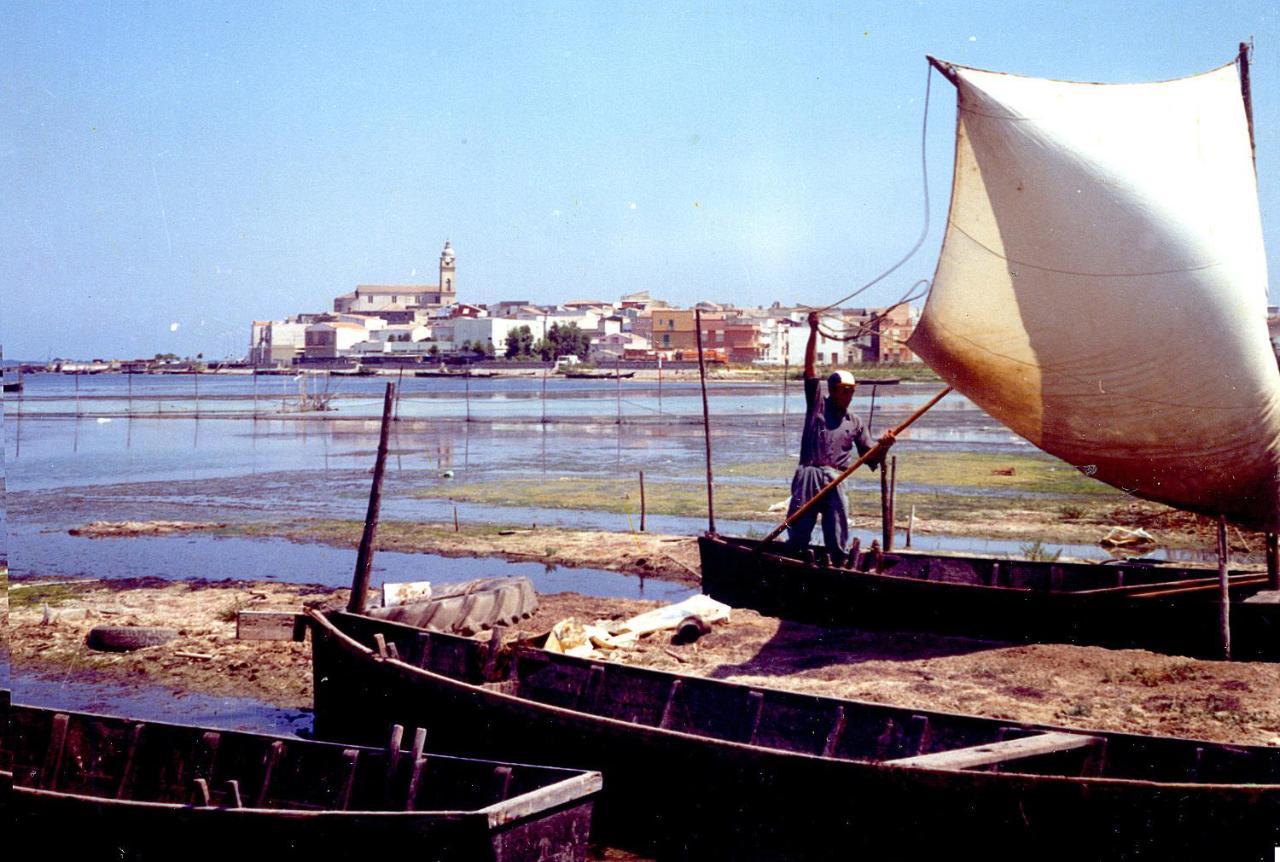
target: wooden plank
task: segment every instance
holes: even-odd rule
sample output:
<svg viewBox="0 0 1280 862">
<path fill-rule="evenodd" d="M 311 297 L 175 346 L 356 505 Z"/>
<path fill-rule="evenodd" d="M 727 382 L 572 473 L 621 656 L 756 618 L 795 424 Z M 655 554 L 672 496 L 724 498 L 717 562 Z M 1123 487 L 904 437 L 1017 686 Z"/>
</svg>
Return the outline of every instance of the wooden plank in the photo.
<svg viewBox="0 0 1280 862">
<path fill-rule="evenodd" d="M 273 611 L 255 611 L 243 610 L 238 612 L 236 638 L 243 640 L 289 640 L 299 642 L 305 641 L 306 621 L 305 616 L 293 612 Z"/>
<path fill-rule="evenodd" d="M 509 797 L 513 774 L 512 768 L 508 766 L 501 766 L 494 769 L 493 775 L 495 800 L 499 802 L 504 801 Z"/>
<path fill-rule="evenodd" d="M 396 724 L 391 728 L 386 749 L 386 765 L 383 794 L 385 803 L 389 805 L 393 797 L 392 789 L 398 774 L 400 761 L 402 756 L 401 747 L 403 739 L 404 729 L 402 725 Z"/>
<path fill-rule="evenodd" d="M 847 720 L 844 705 L 837 705 L 833 726 L 826 739 L 822 753 L 825 758 L 833 756 L 847 727 Z"/>
<path fill-rule="evenodd" d="M 754 744 L 757 736 L 763 715 L 764 701 L 764 694 L 756 690 L 749 690 L 747 694 L 748 702 L 746 713 L 748 719 L 745 737 L 748 744 Z"/>
<path fill-rule="evenodd" d="M 660 728 L 669 728 L 674 717 L 674 708 L 676 700 L 683 685 L 683 680 L 678 678 L 672 681 L 669 691 L 658 726 Z"/>
<path fill-rule="evenodd" d="M 929 719 L 926 715 L 911 715 L 910 724 L 914 737 L 912 747 L 916 755 L 922 754 L 929 746 L 931 742 L 931 731 Z"/>
<path fill-rule="evenodd" d="M 285 752 L 285 743 L 278 740 L 273 742 L 264 756 L 263 761 L 263 775 L 260 787 L 255 803 L 255 807 L 260 808 L 266 807 L 271 782 L 274 770 Z"/>
<path fill-rule="evenodd" d="M 416 602 L 424 602 L 430 599 L 432 595 L 431 581 L 415 581 L 417 582 L 387 583 L 382 584 L 382 593 L 383 607 L 391 607 Z"/>
<path fill-rule="evenodd" d="M 145 724 L 136 722 L 131 728 L 125 763 L 123 767 L 115 796 L 116 799 L 128 799 L 131 792 L 140 741 Z"/>
<path fill-rule="evenodd" d="M 342 753 L 345 774 L 342 786 L 335 806 L 336 810 L 345 811 L 349 809 L 359 762 L 360 751 L 356 749 L 344 749 Z"/>
<path fill-rule="evenodd" d="M 605 670 L 601 665 L 592 665 L 579 693 L 577 707 L 578 711 L 594 712 L 604 680 Z"/>
<path fill-rule="evenodd" d="M 48 790 L 55 790 L 63 757 L 70 719 L 68 714 L 58 713 L 52 719 L 50 742 L 41 772 L 41 787 Z"/>
<path fill-rule="evenodd" d="M 890 765 L 945 770 L 961 770 L 994 765 L 1027 758 L 1092 747 L 1102 742 L 1102 738 L 1080 734 L 1056 732 L 1049 732 L 987 744 L 885 761 Z"/>
</svg>

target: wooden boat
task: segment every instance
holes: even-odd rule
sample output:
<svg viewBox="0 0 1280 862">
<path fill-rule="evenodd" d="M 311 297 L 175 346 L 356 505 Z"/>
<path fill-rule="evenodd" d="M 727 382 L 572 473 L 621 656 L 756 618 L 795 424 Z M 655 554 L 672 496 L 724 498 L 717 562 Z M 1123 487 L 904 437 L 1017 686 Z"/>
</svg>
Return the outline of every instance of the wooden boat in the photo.
<svg viewBox="0 0 1280 862">
<path fill-rule="evenodd" d="M 5 850 L 56 851 L 61 858 L 204 859 L 356 858 L 383 844 L 418 860 L 584 860 L 594 798 L 602 783 L 596 773 L 424 754 L 425 733 L 413 733 L 411 750 L 402 750 L 403 729 L 393 728 L 384 748 L 374 749 L 13 705 L 2 748 L 12 765 L 13 788 Z"/>
<path fill-rule="evenodd" d="M 703 591 L 720 602 L 795 621 L 877 628 L 925 629 L 988 638 L 1133 647 L 1219 657 L 1217 570 L 1124 562 L 1109 564 L 1035 561 L 897 551 L 853 551 L 845 566 L 833 565 L 823 548 L 798 553 L 777 542 L 763 547 L 757 540 L 713 535 L 699 537 Z M 1233 656 L 1280 661 L 1280 604 L 1249 601 L 1266 587 L 1266 574 L 1239 572 L 1231 574 Z"/>
<path fill-rule="evenodd" d="M 1280 838 L 1280 749 L 1097 731 L 1080 731 L 801 694 L 555 654 L 523 644 L 499 651 L 481 642 L 341 612 L 312 612 L 316 733 L 329 739 L 374 740 L 393 722 L 424 723 L 434 743 L 449 750 L 599 769 L 606 779 L 595 822 L 600 840 L 655 849 L 660 855 L 739 859 L 870 858 L 1091 859 L 1269 859 Z"/>
<path fill-rule="evenodd" d="M 598 379 L 602 380 L 625 379 L 634 377 L 635 371 L 622 372 L 600 371 L 566 371 L 564 376 L 569 379 Z"/>
<path fill-rule="evenodd" d="M 1224 541 L 1226 522 L 1275 534 L 1280 529 L 1280 373 L 1267 331 L 1266 276 L 1248 107 L 1247 47 L 1235 62 L 1199 76 L 1148 84 L 1104 85 L 1042 80 L 930 61 L 956 87 L 958 116 L 951 207 L 938 264 L 921 317 L 906 344 L 954 388 L 1027 441 L 1092 477 L 1138 497 L 1218 518 Z M 789 618 L 953 628 L 984 636 L 1111 643 L 1210 653 L 1221 642 L 1210 572 L 1143 574 L 1123 566 L 1098 568 L 955 560 L 901 553 L 855 571 L 802 561 L 772 546 L 760 554 L 749 540 L 711 538 L 702 541 L 705 589 L 720 600 Z M 1262 579 L 1238 579 L 1230 609 L 1232 655 L 1276 658 L 1280 648 L 1280 606 L 1246 601 L 1263 588 Z M 1216 320 L 1211 344 L 1198 335 L 1207 319 Z M 1194 356 L 1184 348 L 1193 339 L 1203 352 Z M 1135 253 L 1134 236 L 1150 240 Z"/>
</svg>

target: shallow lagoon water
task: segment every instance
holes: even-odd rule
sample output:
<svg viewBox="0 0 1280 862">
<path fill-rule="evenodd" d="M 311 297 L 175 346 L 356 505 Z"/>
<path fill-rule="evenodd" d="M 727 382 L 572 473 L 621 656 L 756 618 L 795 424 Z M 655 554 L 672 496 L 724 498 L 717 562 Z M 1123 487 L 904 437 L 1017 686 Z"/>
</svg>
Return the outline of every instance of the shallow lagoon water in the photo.
<svg viewBox="0 0 1280 862">
<path fill-rule="evenodd" d="M 11 536 L 11 571 L 17 577 L 114 579 L 156 577 L 172 580 L 233 578 L 322 585 L 335 588 L 350 586 L 356 554 L 349 549 L 270 538 L 215 537 L 201 534 L 89 539 L 60 532 L 34 533 L 20 531 Z M 484 577 L 527 576 L 540 593 L 571 591 L 607 597 L 638 598 L 678 601 L 697 591 L 686 585 L 588 568 L 549 567 L 540 563 L 379 551 L 374 557 L 371 585 L 378 588 L 385 580 L 395 582 L 425 580 L 444 584 Z"/>
<path fill-rule="evenodd" d="M 68 710 L 130 717 L 232 730 L 245 730 L 282 735 L 309 735 L 313 716 L 309 710 L 282 709 L 249 698 L 217 697 L 179 691 L 152 685 L 132 685 L 126 688 L 113 681 L 75 679 L 60 675 L 28 674 L 15 677 L 12 698 L 15 703 L 42 706 L 52 706 Z"/>
</svg>

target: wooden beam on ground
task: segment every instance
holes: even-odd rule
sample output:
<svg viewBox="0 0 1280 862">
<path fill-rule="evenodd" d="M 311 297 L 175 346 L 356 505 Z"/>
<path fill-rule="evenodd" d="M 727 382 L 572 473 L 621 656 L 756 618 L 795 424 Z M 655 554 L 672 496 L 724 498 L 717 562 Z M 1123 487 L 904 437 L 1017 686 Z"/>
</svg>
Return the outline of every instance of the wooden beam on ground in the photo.
<svg viewBox="0 0 1280 862">
<path fill-rule="evenodd" d="M 1047 732 L 988 744 L 885 761 L 888 765 L 945 770 L 961 770 L 998 765 L 1018 760 L 1096 746 L 1104 741 L 1102 737 L 1060 732 Z"/>
</svg>

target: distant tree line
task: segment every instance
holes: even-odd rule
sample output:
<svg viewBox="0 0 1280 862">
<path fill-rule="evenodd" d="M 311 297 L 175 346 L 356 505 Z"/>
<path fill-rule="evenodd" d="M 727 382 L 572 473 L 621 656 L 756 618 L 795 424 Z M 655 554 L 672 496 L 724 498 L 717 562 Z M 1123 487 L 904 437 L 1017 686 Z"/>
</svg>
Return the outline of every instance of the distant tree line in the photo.
<svg viewBox="0 0 1280 862">
<path fill-rule="evenodd" d="M 508 332 L 506 339 L 505 357 L 511 359 L 518 359 L 538 357 L 544 361 L 551 361 L 563 356 L 573 355 L 580 359 L 585 360 L 590 349 L 590 336 L 575 323 L 569 323 L 565 325 L 553 324 L 547 332 L 547 336 L 539 339 L 535 342 L 529 326 L 521 326 Z"/>
</svg>

